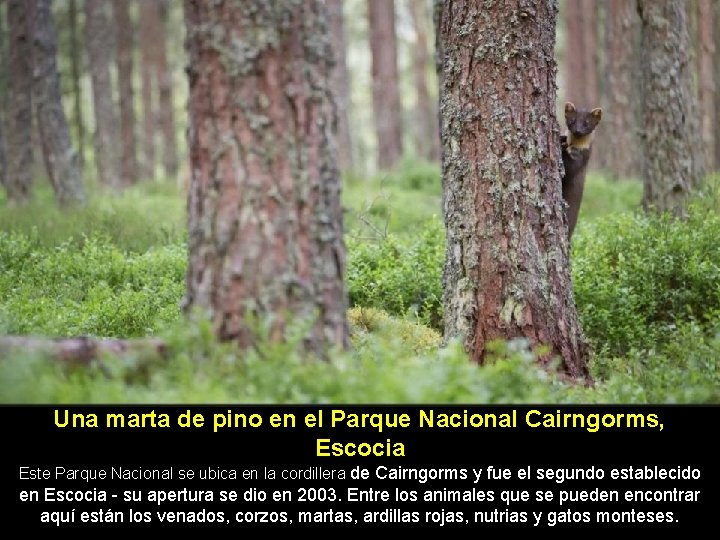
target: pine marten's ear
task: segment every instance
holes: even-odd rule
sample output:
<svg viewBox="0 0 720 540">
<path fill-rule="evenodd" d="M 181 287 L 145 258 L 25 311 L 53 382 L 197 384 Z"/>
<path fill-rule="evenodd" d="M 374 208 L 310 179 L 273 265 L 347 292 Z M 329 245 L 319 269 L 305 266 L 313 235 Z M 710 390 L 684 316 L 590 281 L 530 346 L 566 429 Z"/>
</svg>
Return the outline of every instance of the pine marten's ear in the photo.
<svg viewBox="0 0 720 540">
<path fill-rule="evenodd" d="M 591 111 L 591 114 L 596 121 L 600 121 L 600 120 L 602 116 L 602 109 L 600 108 L 596 108 Z"/>
<path fill-rule="evenodd" d="M 566 102 L 565 105 L 565 115 L 573 113 L 576 111 L 574 104 L 570 102 Z"/>
</svg>

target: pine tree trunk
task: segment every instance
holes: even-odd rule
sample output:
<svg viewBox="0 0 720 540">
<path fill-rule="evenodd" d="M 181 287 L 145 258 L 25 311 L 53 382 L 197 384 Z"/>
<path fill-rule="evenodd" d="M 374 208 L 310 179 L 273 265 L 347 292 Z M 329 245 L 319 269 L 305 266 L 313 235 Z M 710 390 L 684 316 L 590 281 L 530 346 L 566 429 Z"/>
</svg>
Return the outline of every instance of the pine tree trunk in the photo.
<svg viewBox="0 0 720 540">
<path fill-rule="evenodd" d="M 567 0 L 565 21 L 567 34 L 566 59 L 566 72 L 567 100 L 573 102 L 579 107 L 592 108 L 599 106 L 599 86 L 597 74 L 598 58 L 598 38 L 597 3 L 593 0 Z"/>
<path fill-rule="evenodd" d="M 92 85 L 95 125 L 94 148 L 98 177 L 102 185 L 118 190 L 122 187 L 119 171 L 119 133 L 117 116 L 113 96 L 110 69 L 113 47 L 113 35 L 106 10 L 111 6 L 103 0 L 85 0 L 86 22 L 86 42 Z"/>
<path fill-rule="evenodd" d="M 0 0 L 0 186 L 5 186 L 6 182 L 6 155 L 5 132 L 5 127 L 7 103 L 7 83 L 8 79 L 7 72 L 5 25 L 4 21 L 5 15 L 5 9 L 4 0 Z"/>
<path fill-rule="evenodd" d="M 378 168 L 389 169 L 396 165 L 402 156 L 402 135 L 401 110 L 397 61 L 397 47 L 395 29 L 395 13 L 394 0 L 368 0 L 369 37 L 372 57 L 373 111 L 378 150 Z"/>
<path fill-rule="evenodd" d="M 78 13 L 76 0 L 70 0 L 68 13 L 70 33 L 70 52 L 73 99 L 73 113 L 74 117 L 80 169 L 84 169 L 85 153 L 85 133 L 82 108 L 82 98 L 81 81 L 82 61 L 78 30 Z"/>
<path fill-rule="evenodd" d="M 157 20 L 158 14 L 153 1 L 143 0 L 139 2 L 140 24 L 141 69 L 142 87 L 143 135 L 143 154 L 142 169 L 143 177 L 147 180 L 154 180 L 156 171 L 155 119 L 156 111 L 154 103 L 155 87 L 156 82 L 154 77 L 155 71 L 155 34 L 159 25 Z"/>
<path fill-rule="evenodd" d="M 565 99 L 583 107 L 587 107 L 586 101 L 585 76 L 584 31 L 581 0 L 566 0 L 564 21 L 566 39 L 565 52 Z"/>
<path fill-rule="evenodd" d="M 33 97 L 44 160 L 57 202 L 62 207 L 85 204 L 86 196 L 77 154 L 72 145 L 69 127 L 62 103 L 60 76 L 57 65 L 57 34 L 52 16 L 51 0 L 35 0 L 36 5 L 33 55 L 35 71 Z"/>
<path fill-rule="evenodd" d="M 635 0 L 610 0 L 608 10 L 606 29 L 606 89 L 602 133 L 607 144 L 602 149 L 609 156 L 605 163 L 605 169 L 616 179 L 627 179 L 639 176 L 639 152 L 640 142 L 638 136 L 636 108 L 638 101 L 635 82 L 633 76 L 636 70 L 636 52 L 639 47 L 639 22 Z"/>
<path fill-rule="evenodd" d="M 6 118 L 7 132 L 7 169 L 5 187 L 9 203 L 20 204 L 31 198 L 33 158 L 31 133 L 32 125 L 32 93 L 33 79 L 32 56 L 32 3 L 21 0 L 7 0 L 7 19 L 9 36 L 8 57 L 8 106 Z"/>
<path fill-rule="evenodd" d="M 574 300 L 571 281 L 565 211 L 561 191 L 559 133 L 555 112 L 556 102 L 555 27 L 557 7 L 556 0 L 540 0 L 520 9 L 509 3 L 488 4 L 480 0 L 448 0 L 443 3 L 440 26 L 443 56 L 441 91 L 441 132 L 443 148 L 443 181 L 447 246 L 444 280 L 445 339 L 460 338 L 474 361 L 483 362 L 491 341 L 524 338 L 533 346 L 546 345 L 550 351 L 539 358 L 546 363 L 553 357 L 561 357 L 565 372 L 574 377 L 587 378 L 587 353 Z"/>
<path fill-rule="evenodd" d="M 586 94 L 587 105 L 590 109 L 600 105 L 600 99 L 598 72 L 599 59 L 598 50 L 599 45 L 598 32 L 598 17 L 599 3 L 595 0 L 581 0 L 582 4 L 583 25 L 584 33 L 584 58 Z"/>
<path fill-rule="evenodd" d="M 714 152 L 715 160 L 715 170 L 720 170 L 720 2 L 713 2 L 713 29 L 715 48 L 713 71 L 714 71 L 716 87 L 715 98 L 715 111 L 717 120 L 714 127 L 714 142 L 715 148 Z"/>
<path fill-rule="evenodd" d="M 590 109 L 601 106 L 598 76 L 599 59 L 598 54 L 598 24 L 597 13 L 600 5 L 594 0 L 567 0 L 565 22 L 567 35 L 565 80 L 567 89 L 566 94 L 566 100 L 572 102 L 577 106 Z M 603 140 L 600 136 L 595 143 L 589 166 L 593 168 L 600 168 L 603 154 Z"/>
<path fill-rule="evenodd" d="M 164 0 L 155 0 L 157 13 L 157 31 L 154 37 L 155 41 L 155 48 L 156 72 L 158 84 L 159 104 L 158 103 L 160 129 L 163 141 L 163 165 L 166 178 L 175 179 L 178 172 L 178 162 L 176 138 L 176 129 L 173 108 L 172 73 L 169 66 L 167 55 L 167 7 Z"/>
<path fill-rule="evenodd" d="M 711 172 L 715 167 L 715 132 L 719 119 L 716 114 L 715 105 L 715 97 L 716 87 L 714 75 L 713 57 L 716 53 L 716 46 L 713 39 L 713 17 L 711 0 L 697 0 L 698 37 L 698 73 L 700 122 L 700 135 L 703 154 L 703 169 Z"/>
<path fill-rule="evenodd" d="M 269 340 L 284 341 L 292 324 L 306 325 L 305 349 L 322 355 L 329 346 L 347 346 L 348 330 L 345 313 L 347 304 L 343 281 L 345 260 L 339 178 L 334 146 L 334 105 L 329 81 L 332 59 L 324 3 L 320 0 L 282 0 L 271 3 L 260 0 L 206 2 L 202 0 L 185 0 L 189 55 L 189 144 L 192 174 L 189 195 L 189 260 L 186 306 L 210 311 L 218 337 L 249 347 L 258 340 L 258 327 L 251 323 L 269 324 Z"/>
<path fill-rule="evenodd" d="M 135 128 L 136 123 L 134 105 L 133 65 L 134 29 L 130 16 L 129 8 L 130 0 L 113 0 L 113 10 L 117 39 L 116 61 L 117 65 L 119 98 L 121 149 L 120 171 L 122 184 L 126 186 L 136 183 L 138 176 L 137 151 L 136 145 Z"/>
<path fill-rule="evenodd" d="M 700 180 L 700 164 L 702 160 L 694 115 L 697 109 L 692 105 L 696 103 L 692 85 L 692 68 L 689 58 L 688 30 L 684 3 L 679 0 L 668 0 L 661 2 L 653 0 L 638 0 L 638 12 L 640 16 L 642 35 L 642 119 L 643 132 L 642 141 L 644 193 L 643 204 L 645 208 L 672 212 L 679 215 L 684 213 L 689 193 Z"/>
<path fill-rule="evenodd" d="M 408 6 L 410 11 L 415 32 L 415 41 L 413 51 L 413 75 L 417 98 L 415 113 L 416 120 L 415 139 L 415 144 L 418 154 L 423 158 L 430 161 L 440 161 L 440 149 L 439 130 L 436 105 L 430 96 L 427 79 L 428 75 L 428 68 L 431 64 L 431 59 L 428 50 L 427 26 L 429 21 L 425 0 L 408 0 Z"/>
<path fill-rule="evenodd" d="M 332 46 L 335 56 L 335 62 L 332 72 L 331 83 L 336 100 L 337 114 L 337 129 L 338 165 L 341 170 L 351 170 L 353 166 L 353 157 L 349 118 L 350 94 L 350 79 L 347 64 L 347 51 L 344 24 L 343 7 L 343 0 L 327 0 Z"/>
</svg>

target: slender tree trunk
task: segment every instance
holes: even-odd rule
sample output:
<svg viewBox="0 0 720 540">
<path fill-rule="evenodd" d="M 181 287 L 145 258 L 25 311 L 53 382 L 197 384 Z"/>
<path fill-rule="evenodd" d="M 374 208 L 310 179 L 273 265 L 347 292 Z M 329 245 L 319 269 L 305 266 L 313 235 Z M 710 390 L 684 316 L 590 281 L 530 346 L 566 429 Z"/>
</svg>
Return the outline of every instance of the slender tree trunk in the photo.
<svg viewBox="0 0 720 540">
<path fill-rule="evenodd" d="M 565 65 L 566 100 L 574 103 L 578 106 L 590 109 L 600 106 L 600 97 L 598 75 L 599 60 L 598 49 L 599 44 L 598 35 L 598 16 L 599 4 L 594 0 L 567 0 L 565 21 L 567 40 Z M 598 169 L 604 152 L 602 136 L 596 139 L 589 167 Z"/>
<path fill-rule="evenodd" d="M 332 72 L 331 82 L 334 94 L 336 98 L 337 120 L 338 164 L 341 170 L 349 170 L 353 168 L 352 144 L 349 119 L 350 93 L 350 79 L 347 64 L 347 54 L 343 10 L 343 0 L 327 0 L 332 46 L 335 56 L 335 62 Z"/>
<path fill-rule="evenodd" d="M 581 107 L 592 108 L 599 105 L 599 86 L 597 74 L 598 58 L 598 35 L 597 12 L 598 6 L 594 0 L 567 0 L 565 21 L 567 37 L 566 56 L 566 99 Z"/>
<path fill-rule="evenodd" d="M 557 6 L 556 0 L 538 0 L 519 10 L 516 4 L 496 2 L 490 5 L 481 0 L 446 0 L 442 5 L 440 29 L 444 62 L 441 86 L 441 124 L 445 221 L 447 232 L 447 248 L 444 275 L 445 339 L 460 337 L 474 361 L 483 362 L 491 341 L 524 338 L 533 346 L 545 345 L 550 349 L 540 360 L 561 357 L 565 371 L 573 377 L 587 378 L 587 354 L 572 291 L 565 211 L 561 193 L 559 131 L 555 114 L 556 98 L 554 50 Z"/>
<path fill-rule="evenodd" d="M 20 204 L 31 198 L 33 160 L 31 130 L 32 126 L 32 91 L 33 79 L 32 56 L 32 3 L 21 0 L 7 0 L 7 18 L 9 34 L 8 61 L 9 78 L 8 83 L 8 106 L 6 119 L 7 131 L 7 173 L 5 185 L 8 199 L 11 203 Z"/>
<path fill-rule="evenodd" d="M 415 41 L 413 51 L 413 75 L 417 96 L 415 115 L 416 119 L 416 128 L 414 132 L 416 149 L 421 157 L 430 161 L 440 161 L 440 147 L 439 130 L 436 103 L 431 99 L 428 87 L 428 68 L 432 62 L 428 50 L 427 26 L 430 19 L 425 0 L 408 0 L 408 6 L 410 11 L 415 32 Z"/>
<path fill-rule="evenodd" d="M 5 127 L 7 103 L 7 84 L 8 78 L 7 74 L 6 47 L 6 38 L 4 18 L 5 18 L 5 9 L 4 0 L 0 0 L 0 186 L 5 186 L 6 182 L 6 155 L 5 132 Z"/>
<path fill-rule="evenodd" d="M 78 157 L 72 145 L 69 127 L 62 103 L 60 76 L 57 65 L 57 34 L 52 16 L 51 0 L 34 0 L 36 4 L 33 56 L 34 62 L 34 101 L 43 154 L 48 176 L 54 190 L 56 200 L 60 206 L 83 205 L 86 198 Z"/>
<path fill-rule="evenodd" d="M 640 142 L 638 137 L 636 107 L 638 100 L 636 85 L 632 75 L 636 72 L 636 52 L 639 47 L 639 22 L 635 0 L 610 0 L 608 8 L 606 31 L 606 86 L 603 123 L 607 124 L 601 131 L 607 144 L 602 149 L 608 156 L 605 165 L 606 170 L 616 179 L 637 177 L 639 173 L 639 151 Z"/>
<path fill-rule="evenodd" d="M 149 0 L 143 0 L 139 2 L 140 18 L 140 37 L 142 93 L 143 129 L 143 150 L 142 171 L 143 177 L 147 180 L 154 180 L 156 169 L 155 120 L 155 112 L 154 99 L 156 82 L 154 77 L 155 69 L 155 39 L 154 35 L 157 31 L 158 24 L 157 19 L 158 13 L 153 1 Z"/>
<path fill-rule="evenodd" d="M 75 126 L 79 160 L 80 168 L 84 169 L 85 153 L 85 132 L 83 119 L 82 104 L 81 76 L 82 66 L 81 46 L 79 41 L 77 0 L 70 0 L 68 13 L 70 33 L 70 48 L 73 97 L 73 114 L 75 122 Z"/>
<path fill-rule="evenodd" d="M 218 337 L 250 347 L 258 339 L 257 328 L 248 321 L 269 322 L 269 340 L 285 340 L 292 322 L 306 325 L 305 349 L 322 355 L 329 346 L 347 346 L 348 330 L 345 313 L 347 304 L 343 281 L 345 262 L 339 175 L 335 160 L 333 99 L 329 81 L 332 59 L 324 4 L 321 0 L 281 0 L 271 3 L 262 0 L 230 1 L 185 0 L 189 56 L 189 143 L 192 175 L 189 196 L 189 262 L 186 306 L 210 310 Z M 224 51 L 243 50 L 244 55 L 227 55 Z"/>
<path fill-rule="evenodd" d="M 720 170 L 720 2 L 713 2 L 713 26 L 715 49 L 713 70 L 715 78 L 715 111 L 717 120 L 715 124 L 714 139 L 715 148 L 714 152 L 715 158 L 715 170 Z"/>
<path fill-rule="evenodd" d="M 701 180 L 700 163 L 702 159 L 696 125 L 693 116 L 697 111 L 694 106 L 695 94 L 692 90 L 692 71 L 689 58 L 688 32 L 684 2 L 677 0 L 658 2 L 654 0 L 638 0 L 638 12 L 640 16 L 642 33 L 642 81 L 643 171 L 644 187 L 643 206 L 660 211 L 671 211 L 679 215 L 684 213 L 688 196 L 692 189 Z"/>
<path fill-rule="evenodd" d="M 173 108 L 172 73 L 170 69 L 167 57 L 167 8 L 165 0 L 155 0 L 158 12 L 157 19 L 158 32 L 155 37 L 156 43 L 155 47 L 159 100 L 159 122 L 163 140 L 163 164 L 166 177 L 172 179 L 176 178 L 178 171 L 178 162 L 176 136 L 176 127 Z"/>
<path fill-rule="evenodd" d="M 138 170 L 135 128 L 134 92 L 133 81 L 133 63 L 134 29 L 130 16 L 129 8 L 130 0 L 113 0 L 113 11 L 117 33 L 117 45 L 116 56 L 118 79 L 120 120 L 121 152 L 120 168 L 122 184 L 127 186 L 135 183 L 138 178 Z"/>
<path fill-rule="evenodd" d="M 395 29 L 395 13 L 394 0 L 368 0 L 369 37 L 372 56 L 373 108 L 375 127 L 378 149 L 378 168 L 383 169 L 393 168 L 402 157 L 402 138 L 401 105 L 399 93 L 397 58 L 397 47 Z"/>
<path fill-rule="evenodd" d="M 698 39 L 698 72 L 700 123 L 700 134 L 703 153 L 703 160 L 704 170 L 711 171 L 715 168 L 715 131 L 719 120 L 715 108 L 715 97 L 716 87 L 713 62 L 713 58 L 716 53 L 716 47 L 713 37 L 713 17 L 711 0 L 697 0 Z"/>
<path fill-rule="evenodd" d="M 587 101 L 587 107 L 591 108 L 600 105 L 600 98 L 598 74 L 599 57 L 598 20 L 599 3 L 595 0 L 580 0 L 582 4 L 582 19 L 584 39 L 583 59 L 586 90 L 585 98 Z"/>
<path fill-rule="evenodd" d="M 580 0 L 566 0 L 564 23 L 566 35 L 565 56 L 565 96 L 567 101 L 571 101 L 582 107 L 587 107 L 586 100 L 585 78 L 584 29 L 582 11 L 582 6 Z"/>
<path fill-rule="evenodd" d="M 119 171 L 119 135 L 118 122 L 112 90 L 110 67 L 114 40 L 106 11 L 111 6 L 103 0 L 85 0 L 86 24 L 86 46 L 88 54 L 92 86 L 95 122 L 95 134 L 94 138 L 95 158 L 99 180 L 103 185 L 118 190 L 122 187 Z"/>
</svg>

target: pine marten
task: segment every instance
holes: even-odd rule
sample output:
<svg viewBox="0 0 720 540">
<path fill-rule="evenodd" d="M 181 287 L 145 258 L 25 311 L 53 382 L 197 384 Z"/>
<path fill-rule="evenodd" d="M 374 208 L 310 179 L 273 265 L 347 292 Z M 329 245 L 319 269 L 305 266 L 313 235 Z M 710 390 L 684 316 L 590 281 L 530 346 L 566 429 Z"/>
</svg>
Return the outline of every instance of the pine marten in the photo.
<svg viewBox="0 0 720 540">
<path fill-rule="evenodd" d="M 562 158 L 565 172 L 562 182 L 562 192 L 563 198 L 569 206 L 567 211 L 568 231 L 568 239 L 571 238 L 576 224 L 583 194 L 587 166 L 590 158 L 593 133 L 602 116 L 602 111 L 599 107 L 588 111 L 584 109 L 576 109 L 573 103 L 567 102 L 565 106 L 565 118 L 568 131 L 567 135 L 561 137 Z"/>
</svg>

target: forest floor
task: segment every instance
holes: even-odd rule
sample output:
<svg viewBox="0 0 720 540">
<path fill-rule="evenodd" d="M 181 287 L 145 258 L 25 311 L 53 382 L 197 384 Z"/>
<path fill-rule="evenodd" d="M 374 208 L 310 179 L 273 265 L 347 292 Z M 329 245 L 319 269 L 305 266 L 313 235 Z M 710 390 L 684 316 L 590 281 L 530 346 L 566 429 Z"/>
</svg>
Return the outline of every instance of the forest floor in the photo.
<svg viewBox="0 0 720 540">
<path fill-rule="evenodd" d="M 299 356 L 295 341 L 280 345 L 262 344 L 248 353 L 213 340 L 211 327 L 199 316 L 181 317 L 187 253 L 183 194 L 172 184 L 146 184 L 130 189 L 120 197 L 95 192 L 88 208 L 67 215 L 56 209 L 50 191 L 42 187 L 29 207 L 10 209 L 0 197 L 0 334 L 58 336 L 159 337 L 168 343 L 166 358 L 160 359 L 138 353 L 122 358 L 106 358 L 91 367 L 68 367 L 27 352 L 0 360 L 0 401 L 58 403 L 105 402 L 174 402 L 515 403 L 524 402 L 641 403 L 720 402 L 720 196 L 715 188 L 696 198 L 686 221 L 646 215 L 638 209 L 643 187 L 636 181 L 613 182 L 591 174 L 573 242 L 572 266 L 575 295 L 585 333 L 593 348 L 591 370 L 596 383 L 590 388 L 566 384 L 539 368 L 524 343 L 495 344 L 489 365 L 474 366 L 456 343 L 440 348 L 440 329 L 442 325 L 441 282 L 444 249 L 439 172 L 435 165 L 408 163 L 398 171 L 370 179 L 348 177 L 343 191 L 348 253 L 347 280 L 351 302 L 352 350 L 334 353 L 330 362 L 312 362 Z"/>
</svg>

